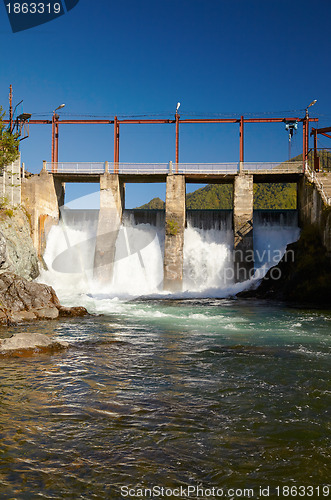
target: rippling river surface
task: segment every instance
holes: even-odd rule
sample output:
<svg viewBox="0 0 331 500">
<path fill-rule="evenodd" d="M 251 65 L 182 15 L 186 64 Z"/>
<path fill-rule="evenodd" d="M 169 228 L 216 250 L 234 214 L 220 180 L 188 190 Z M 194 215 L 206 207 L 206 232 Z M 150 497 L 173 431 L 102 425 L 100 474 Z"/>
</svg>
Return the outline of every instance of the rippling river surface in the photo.
<svg viewBox="0 0 331 500">
<path fill-rule="evenodd" d="M 277 487 L 309 485 L 315 490 L 305 490 L 306 497 L 325 498 L 327 491 L 321 488 L 330 481 L 330 352 L 331 312 L 296 309 L 254 301 L 207 300 L 146 300 L 128 302 L 113 301 L 109 312 L 102 316 L 37 323 L 22 327 L 26 331 L 41 332 L 69 342 L 69 350 L 51 353 L 37 353 L 22 357 L 1 357 L 0 414 L 0 499 L 83 499 L 162 498 L 161 487 L 165 487 L 163 498 L 178 498 L 178 488 L 183 487 L 184 498 L 210 498 L 214 488 L 225 498 L 265 498 L 259 489 L 270 487 L 269 498 L 293 498 Z M 0 331 L 1 338 L 21 330 L 22 326 Z M 185 488 L 198 486 L 207 490 L 188 494 Z M 151 497 L 139 489 L 156 487 Z"/>
</svg>

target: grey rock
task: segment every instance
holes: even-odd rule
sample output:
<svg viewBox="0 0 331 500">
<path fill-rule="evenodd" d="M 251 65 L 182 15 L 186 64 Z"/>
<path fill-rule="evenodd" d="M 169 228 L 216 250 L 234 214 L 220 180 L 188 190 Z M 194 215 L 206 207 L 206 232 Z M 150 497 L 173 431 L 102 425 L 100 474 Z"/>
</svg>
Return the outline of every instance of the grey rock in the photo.
<svg viewBox="0 0 331 500">
<path fill-rule="evenodd" d="M 46 307 L 35 309 L 34 309 L 30 312 L 32 312 L 36 315 L 38 319 L 57 319 L 59 316 L 59 311 L 55 306 L 53 307 Z"/>
<path fill-rule="evenodd" d="M 46 335 L 38 333 L 18 333 L 9 338 L 4 339 L 0 341 L 0 351 L 4 352 L 9 351 L 40 348 L 47 348 L 51 347 L 60 348 L 64 348 L 68 347 L 68 343 L 62 341 L 58 341 L 51 338 Z"/>
<path fill-rule="evenodd" d="M 31 311 L 21 311 L 17 312 L 13 312 L 9 313 L 9 319 L 11 323 L 19 323 L 23 321 L 28 321 L 36 319 L 37 317 L 35 313 Z"/>
<path fill-rule="evenodd" d="M 16 207 L 9 211 L 0 209 L 0 272 L 9 271 L 19 275 L 29 280 L 34 279 L 39 275 L 39 267 L 37 254 L 32 242 L 30 225 L 28 216 L 22 208 Z"/>
<path fill-rule="evenodd" d="M 60 308 L 61 305 L 52 287 L 47 285 L 28 281 L 25 279 L 12 273 L 7 272 L 0 274 L 0 302 L 2 307 L 13 312 L 25 311 L 33 309 L 38 309 L 52 307 Z"/>
<path fill-rule="evenodd" d="M 32 282 L 27 280 L 22 277 L 9 272 L 5 272 L 0 275 L 0 324 L 13 324 L 25 321 L 39 319 L 46 319 L 53 320 L 59 317 L 78 317 L 88 315 L 87 310 L 83 307 L 62 307 L 52 287 L 41 283 Z"/>
</svg>

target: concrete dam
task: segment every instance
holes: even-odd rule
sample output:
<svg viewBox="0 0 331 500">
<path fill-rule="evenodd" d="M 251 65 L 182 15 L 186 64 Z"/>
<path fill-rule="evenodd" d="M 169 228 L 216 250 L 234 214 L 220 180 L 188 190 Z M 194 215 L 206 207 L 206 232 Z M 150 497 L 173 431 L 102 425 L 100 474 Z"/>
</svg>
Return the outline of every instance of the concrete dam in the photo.
<svg viewBox="0 0 331 500">
<path fill-rule="evenodd" d="M 112 265 L 112 284 L 109 289 L 107 276 L 102 280 L 98 280 L 98 292 L 109 290 L 123 295 L 128 290 L 134 295 L 159 293 L 163 288 L 163 272 L 165 240 L 165 210 L 136 210 L 124 209 L 122 217 L 122 222 L 116 234 L 115 251 L 104 255 L 105 263 L 107 255 Z M 183 290 L 193 293 L 221 294 L 228 293 L 235 284 L 233 268 L 233 210 L 186 210 L 186 226 L 184 230 L 183 261 Z M 79 280 L 83 275 L 87 280 L 86 286 L 91 289 L 95 280 L 95 264 L 94 259 L 99 223 L 99 210 L 76 210 L 61 208 L 60 223 L 51 229 L 46 246 L 45 259 L 49 268 L 60 274 L 60 280 L 72 284 L 72 280 Z M 296 239 L 299 235 L 297 210 L 271 211 L 254 211 L 254 256 L 251 260 L 257 269 L 268 268 L 279 259 L 285 250 L 286 244 Z M 105 273 L 105 265 L 100 268 Z M 109 234 L 106 238 L 109 243 Z"/>
<path fill-rule="evenodd" d="M 167 171 L 160 173 L 125 172 L 120 169 L 118 174 L 103 173 L 79 174 L 62 172 L 50 173 L 45 169 L 39 174 L 22 181 L 22 200 L 31 214 L 34 243 L 40 255 L 44 254 L 47 240 L 54 235 L 59 219 L 64 229 L 64 238 L 68 240 L 68 234 L 79 240 L 67 243 L 71 250 L 79 250 L 79 255 L 69 257 L 68 250 L 62 245 L 52 261 L 59 272 L 62 264 L 68 269 L 68 262 L 72 262 L 72 269 L 77 268 L 77 262 L 88 261 L 86 268 L 90 274 L 93 269 L 92 278 L 102 284 L 113 281 L 119 283 L 125 281 L 123 277 L 127 275 L 128 283 L 140 267 L 139 282 L 150 280 L 155 273 L 157 283 L 146 288 L 175 292 L 187 289 L 198 289 L 199 282 L 206 288 L 227 286 L 229 282 L 239 284 L 251 278 L 258 269 L 275 264 L 282 256 L 287 244 L 297 239 L 299 235 L 299 226 L 312 222 L 320 225 L 321 234 L 326 248 L 330 251 L 330 237 L 329 212 L 322 216 L 324 203 L 316 186 L 310 182 L 300 166 L 291 164 L 288 168 L 245 170 L 242 166 L 240 171 L 213 172 L 174 174 Z M 298 210 L 272 211 L 253 211 L 253 182 L 296 182 L 298 187 Z M 233 210 L 187 210 L 185 204 L 186 182 L 205 183 L 231 183 L 233 187 Z M 125 210 L 125 183 L 130 182 L 162 182 L 166 182 L 166 199 L 165 210 Z M 100 208 L 98 212 L 88 211 L 74 213 L 62 208 L 64 202 L 65 182 L 100 182 Z M 136 254 L 137 263 L 130 265 L 124 260 Z M 82 250 L 84 239 L 87 250 Z"/>
</svg>

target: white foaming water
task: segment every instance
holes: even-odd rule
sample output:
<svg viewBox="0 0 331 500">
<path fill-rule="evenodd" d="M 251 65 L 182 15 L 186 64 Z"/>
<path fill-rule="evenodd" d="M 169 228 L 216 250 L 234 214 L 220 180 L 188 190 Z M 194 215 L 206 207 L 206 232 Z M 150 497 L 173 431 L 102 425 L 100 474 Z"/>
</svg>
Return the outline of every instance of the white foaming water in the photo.
<svg viewBox="0 0 331 500">
<path fill-rule="evenodd" d="M 52 227 L 48 237 L 44 260 L 49 270 L 43 272 L 38 280 L 52 285 L 63 303 L 74 305 L 84 305 L 93 312 L 120 312 L 122 300 L 140 296 L 169 297 L 169 293 L 162 290 L 163 270 L 164 230 L 148 224 L 135 224 L 131 221 L 121 226 L 117 240 L 113 277 L 111 281 L 101 284 L 93 279 L 93 270 L 96 233 L 96 215 L 89 219 L 81 210 L 77 217 L 68 217 L 66 225 L 63 221 L 57 226 Z M 186 227 L 184 238 L 184 268 L 183 291 L 172 296 L 181 298 L 224 297 L 234 295 L 251 284 L 252 280 L 234 284 L 229 270 L 233 269 L 232 259 L 233 237 L 232 230 L 201 229 Z M 294 225 L 289 227 L 257 225 L 254 229 L 254 239 L 256 270 L 254 280 L 262 277 L 271 266 L 276 264 L 284 254 L 287 244 L 296 240 L 299 235 L 299 229 Z"/>
<path fill-rule="evenodd" d="M 231 259 L 231 251 L 233 243 L 233 232 L 229 230 L 219 230 L 211 229 L 207 230 L 190 227 L 185 228 L 184 241 L 183 289 L 190 292 L 202 292 L 206 290 L 214 289 L 223 290 L 231 284 L 224 269 L 233 267 Z"/>
</svg>

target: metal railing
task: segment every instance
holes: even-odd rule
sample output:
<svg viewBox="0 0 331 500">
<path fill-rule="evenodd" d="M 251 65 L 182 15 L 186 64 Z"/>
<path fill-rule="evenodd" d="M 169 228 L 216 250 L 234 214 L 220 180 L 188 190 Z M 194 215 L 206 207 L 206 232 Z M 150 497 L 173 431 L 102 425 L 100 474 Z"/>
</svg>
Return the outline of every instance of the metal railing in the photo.
<svg viewBox="0 0 331 500">
<path fill-rule="evenodd" d="M 70 162 L 46 163 L 44 166 L 49 173 L 68 174 L 95 175 L 102 174 L 106 172 L 128 175 L 165 175 L 171 173 L 198 175 L 236 175 L 240 170 L 240 166 L 244 173 L 254 174 L 255 173 L 273 173 L 277 174 L 286 173 L 303 173 L 303 164 L 300 162 L 243 162 L 241 165 L 239 162 L 229 163 L 180 163 L 176 164 L 171 162 L 167 163 L 132 163 L 94 162 Z"/>
<path fill-rule="evenodd" d="M 181 174 L 214 174 L 218 175 L 227 174 L 236 174 L 239 170 L 239 163 L 181 163 L 177 164 L 173 164 L 173 172 Z"/>
<path fill-rule="evenodd" d="M 105 171 L 105 162 L 76 162 L 54 163 L 50 163 L 46 163 L 46 168 L 47 172 L 52 173 L 60 173 L 83 174 L 103 174 Z"/>
<path fill-rule="evenodd" d="M 305 170 L 305 173 L 307 177 L 310 182 L 314 183 L 321 196 L 323 200 L 326 205 L 331 205 L 331 197 L 328 196 L 324 189 L 323 184 L 317 176 L 316 172 L 309 167 L 308 162 L 307 162 Z"/>
<path fill-rule="evenodd" d="M 317 162 L 316 166 L 315 163 L 314 150 L 310 151 L 310 152 L 308 156 L 309 165 L 310 165 L 312 169 L 318 168 L 320 172 L 321 171 L 331 172 L 331 149 L 327 148 L 317 148 L 316 152 L 317 154 Z"/>
<path fill-rule="evenodd" d="M 109 164 L 109 172 L 115 172 L 120 174 L 133 175 L 146 175 L 169 174 L 169 163 L 139 163 L 141 164 L 133 163 L 121 163 L 116 164 Z"/>
<path fill-rule="evenodd" d="M 293 162 L 288 162 L 277 163 L 275 162 L 244 162 L 243 169 L 244 172 L 260 172 L 265 171 L 269 173 L 303 173 L 303 161 Z"/>
</svg>

